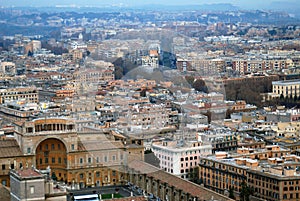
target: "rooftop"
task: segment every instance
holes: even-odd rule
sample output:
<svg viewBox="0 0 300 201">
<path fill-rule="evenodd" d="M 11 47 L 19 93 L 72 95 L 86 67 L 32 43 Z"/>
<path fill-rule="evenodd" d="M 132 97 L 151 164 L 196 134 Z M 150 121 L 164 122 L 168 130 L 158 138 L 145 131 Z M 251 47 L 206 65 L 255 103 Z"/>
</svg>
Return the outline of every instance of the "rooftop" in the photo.
<svg viewBox="0 0 300 201">
<path fill-rule="evenodd" d="M 17 141 L 13 139 L 8 139 L 10 140 L 1 140 L 0 143 L 0 151 L 1 149 L 0 156 L 1 158 L 10 157 L 22 156 L 22 153 L 18 144 L 17 145 Z"/>
<path fill-rule="evenodd" d="M 141 161 L 134 161 L 128 164 L 128 166 L 138 172 L 142 173 L 146 173 L 147 175 L 148 176 L 161 181 L 168 184 L 170 186 L 172 186 L 178 189 L 181 189 L 183 192 L 188 193 L 203 200 L 210 200 L 213 198 L 220 201 L 227 200 L 231 200 L 231 199 L 227 197 L 205 188 L 189 181 L 185 180 L 161 170 L 151 165 Z"/>
<path fill-rule="evenodd" d="M 32 179 L 36 178 L 38 179 L 43 178 L 43 175 L 35 170 L 34 169 L 30 169 L 31 168 L 27 169 L 21 169 L 13 171 L 13 173 L 15 173 L 17 177 L 19 177 L 21 179 Z"/>
<path fill-rule="evenodd" d="M 284 80 L 276 81 L 272 82 L 272 85 L 276 84 L 277 85 L 283 85 L 296 84 L 300 84 L 300 79 L 295 79 L 293 80 Z"/>
</svg>

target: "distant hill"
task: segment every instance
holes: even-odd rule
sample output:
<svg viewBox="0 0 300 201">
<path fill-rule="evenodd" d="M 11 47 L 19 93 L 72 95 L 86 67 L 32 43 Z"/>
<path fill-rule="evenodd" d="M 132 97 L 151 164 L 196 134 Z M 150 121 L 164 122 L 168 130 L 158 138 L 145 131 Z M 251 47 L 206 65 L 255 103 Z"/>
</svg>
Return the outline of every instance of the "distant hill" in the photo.
<svg viewBox="0 0 300 201">
<path fill-rule="evenodd" d="M 149 10 L 170 10 L 168 11 L 177 10 L 194 10 L 213 11 L 229 11 L 238 10 L 239 8 L 231 4 L 227 3 L 221 3 L 219 4 L 211 4 L 193 5 L 170 5 L 156 4 L 152 4 L 140 6 L 133 7 L 133 8 L 137 8 Z"/>
</svg>

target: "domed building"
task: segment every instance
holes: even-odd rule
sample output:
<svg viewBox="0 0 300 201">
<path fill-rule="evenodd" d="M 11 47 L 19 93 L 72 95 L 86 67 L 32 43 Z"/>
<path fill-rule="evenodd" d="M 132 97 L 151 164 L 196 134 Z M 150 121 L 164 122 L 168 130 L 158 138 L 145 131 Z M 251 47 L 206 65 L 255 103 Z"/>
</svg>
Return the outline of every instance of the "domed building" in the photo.
<svg viewBox="0 0 300 201">
<path fill-rule="evenodd" d="M 132 140 L 114 131 L 90 128 L 79 132 L 76 128 L 76 124 L 74 120 L 63 118 L 45 118 L 24 122 L 15 122 L 15 140 L 6 141 L 11 144 L 10 147 L 14 149 L 10 155 L 5 156 L 5 160 L 9 161 L 4 168 L 8 172 L 2 171 L 1 179 L 5 180 L 4 184 L 9 185 L 8 179 L 9 169 L 16 169 L 32 167 L 39 169 L 51 168 L 51 177 L 56 180 L 64 182 L 77 188 L 81 188 L 89 186 L 101 186 L 123 184 L 126 180 L 126 178 L 124 170 L 128 161 L 135 159 L 143 160 L 144 155 L 143 140 Z M 3 157 L 0 154 L 0 163 Z"/>
</svg>

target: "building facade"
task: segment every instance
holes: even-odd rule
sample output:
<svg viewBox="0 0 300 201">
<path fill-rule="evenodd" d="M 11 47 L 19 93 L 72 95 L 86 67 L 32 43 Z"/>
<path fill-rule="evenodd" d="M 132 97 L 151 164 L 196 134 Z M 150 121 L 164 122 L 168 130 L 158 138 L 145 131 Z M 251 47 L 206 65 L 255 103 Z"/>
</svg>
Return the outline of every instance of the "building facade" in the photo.
<svg viewBox="0 0 300 201">
<path fill-rule="evenodd" d="M 125 177 L 124 168 L 128 161 L 135 159 L 144 160 L 144 150 L 142 140 L 130 140 L 119 134 L 118 135 L 110 131 L 89 130 L 77 131 L 75 121 L 61 118 L 46 118 L 20 123 L 16 123 L 15 140 L 12 140 L 14 145 L 7 145 L 13 152 L 1 156 L 0 161 L 7 161 L 2 163 L 2 170 L 0 177 L 3 184 L 9 185 L 9 169 L 13 169 L 18 170 L 22 168 L 34 167 L 37 169 L 45 169 L 50 167 L 52 173 L 51 177 L 56 180 L 64 182 L 77 188 L 82 188 L 88 186 L 102 186 L 125 183 Z M 3 144 L 8 143 L 3 140 Z"/>
<path fill-rule="evenodd" d="M 21 169 L 16 171 L 12 170 L 10 174 L 11 197 L 11 201 L 18 201 L 22 200 L 31 201 L 44 201 L 45 199 L 45 182 L 44 175 L 43 175 L 36 171 L 32 169 Z"/>
<path fill-rule="evenodd" d="M 278 81 L 272 82 L 272 85 L 273 93 L 284 97 L 285 98 L 294 98 L 295 96 L 298 97 L 300 96 L 300 80 L 285 80 L 281 81 Z"/>
<path fill-rule="evenodd" d="M 180 177 L 184 179 L 193 179 L 194 175 L 194 168 L 198 166 L 200 156 L 206 156 L 212 153 L 212 146 L 207 144 L 202 144 L 202 142 L 196 142 L 198 141 L 190 142 L 185 142 L 181 140 L 177 141 L 167 141 L 157 142 L 153 143 L 151 148 L 155 155 L 160 161 L 160 168 L 164 169 L 167 172 L 175 175 Z"/>
<path fill-rule="evenodd" d="M 39 103 L 38 102 L 38 89 L 37 91 L 36 87 L 18 87 L 20 88 L 16 88 L 2 89 L 0 91 L 0 103 L 11 102 L 9 101 L 20 100 L 26 100 L 29 102 Z"/>
<path fill-rule="evenodd" d="M 141 161 L 133 161 L 128 164 L 128 182 L 132 183 L 140 188 L 147 194 L 151 194 L 164 200 L 177 201 L 194 201 L 217 200 L 222 201 L 229 200 L 233 200 L 226 196 L 219 194 L 201 186 L 173 175 Z"/>
<path fill-rule="evenodd" d="M 263 149 L 239 148 L 236 154 L 233 154 L 229 157 L 226 152 L 222 153 L 218 153 L 214 156 L 208 157 L 201 157 L 199 165 L 199 178 L 201 183 L 206 187 L 220 193 L 233 189 L 237 200 L 241 200 L 240 197 L 244 184 L 250 189 L 252 196 L 260 199 L 277 201 L 298 200 L 300 195 L 299 190 L 300 175 L 298 169 L 300 156 L 290 154 L 289 150 L 280 148 L 278 145 L 268 145 Z"/>
</svg>

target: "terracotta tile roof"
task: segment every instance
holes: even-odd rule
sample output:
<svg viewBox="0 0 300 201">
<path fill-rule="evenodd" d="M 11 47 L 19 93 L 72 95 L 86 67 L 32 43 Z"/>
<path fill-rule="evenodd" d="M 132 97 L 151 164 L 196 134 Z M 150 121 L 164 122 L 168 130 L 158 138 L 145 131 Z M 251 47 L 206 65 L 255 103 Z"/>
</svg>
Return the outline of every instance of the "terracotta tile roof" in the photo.
<svg viewBox="0 0 300 201">
<path fill-rule="evenodd" d="M 17 144 L 16 140 L 11 140 L 12 139 L 8 140 L 0 140 L 0 158 L 10 157 L 19 156 L 23 155 L 18 144 Z"/>
<path fill-rule="evenodd" d="M 191 182 L 180 178 L 174 175 L 170 174 L 151 165 L 141 161 L 134 161 L 130 163 L 129 162 L 128 166 L 133 169 L 142 174 L 147 174 L 148 177 L 152 177 L 153 178 L 176 188 L 177 189 L 181 189 L 183 192 L 188 193 L 193 196 L 196 196 L 202 200 L 211 200 L 212 198 L 220 201 L 231 200 L 231 199 L 227 197 L 217 193 L 211 190 Z"/>
</svg>

